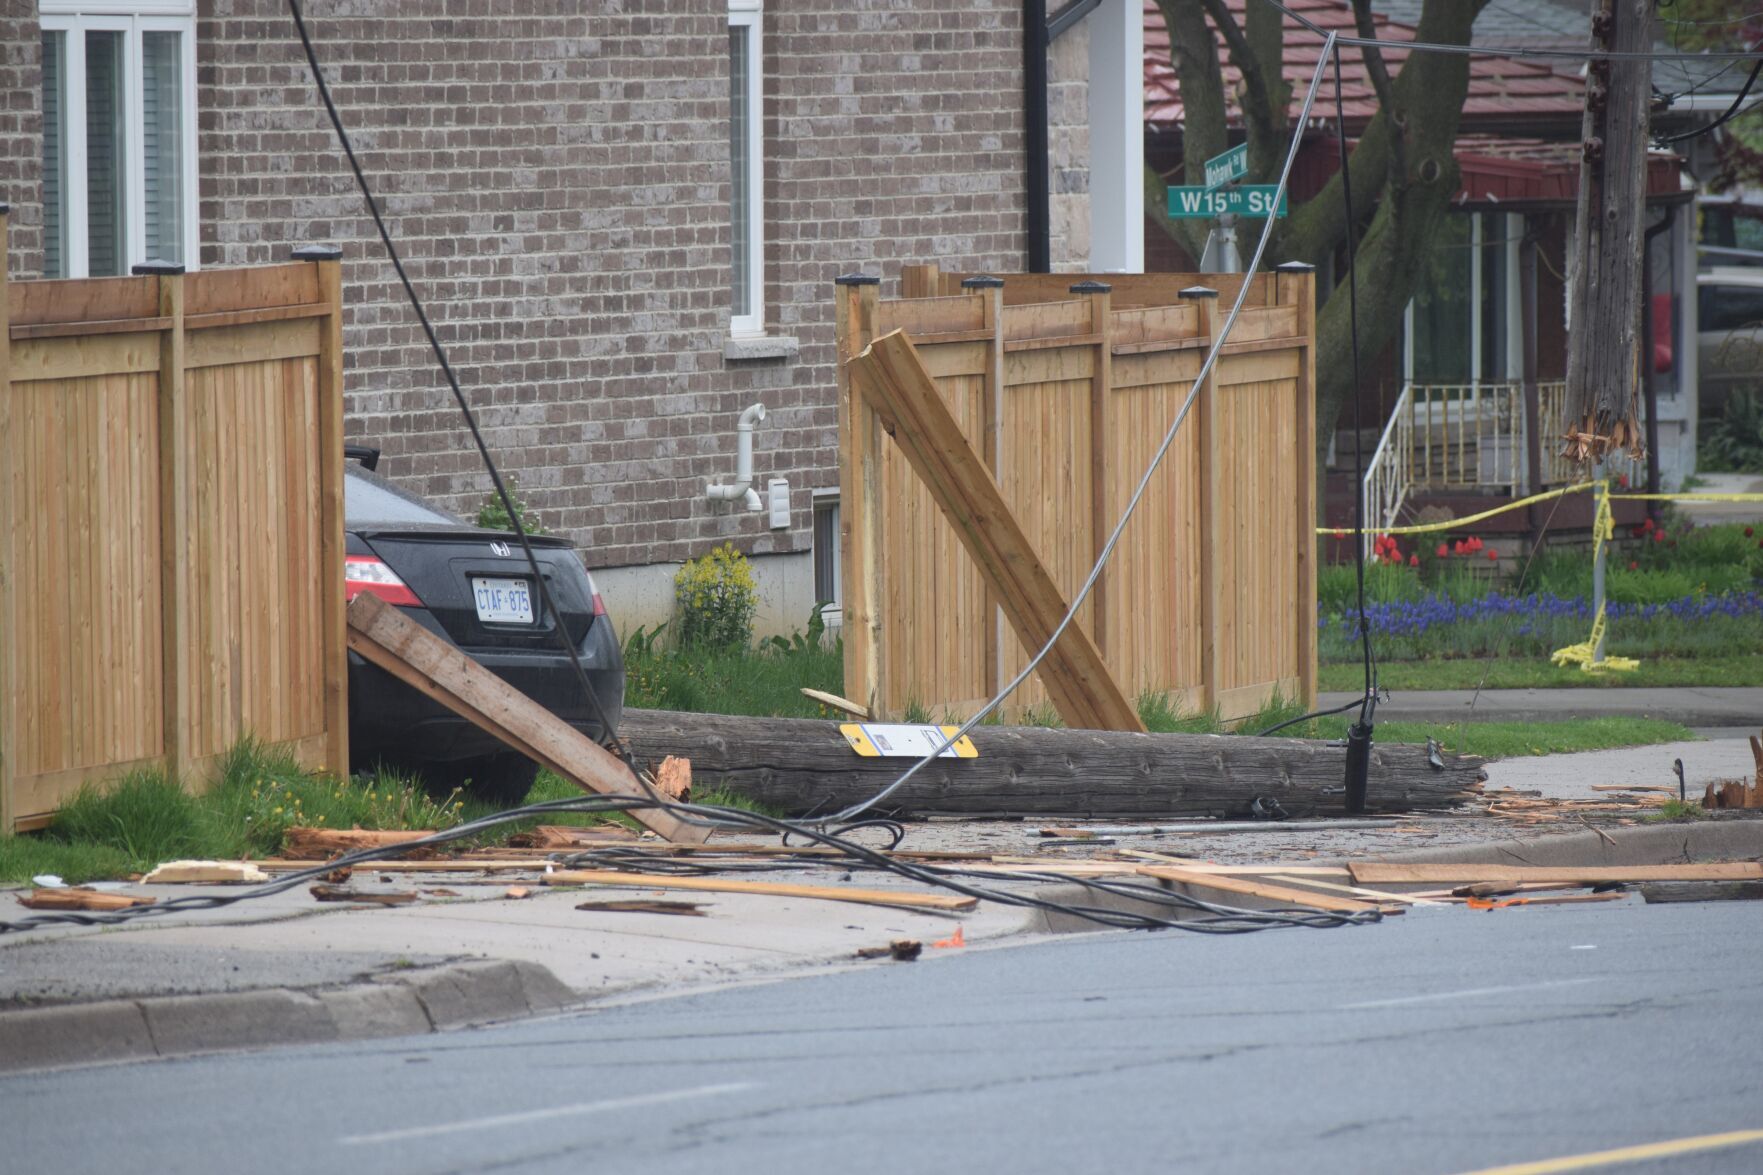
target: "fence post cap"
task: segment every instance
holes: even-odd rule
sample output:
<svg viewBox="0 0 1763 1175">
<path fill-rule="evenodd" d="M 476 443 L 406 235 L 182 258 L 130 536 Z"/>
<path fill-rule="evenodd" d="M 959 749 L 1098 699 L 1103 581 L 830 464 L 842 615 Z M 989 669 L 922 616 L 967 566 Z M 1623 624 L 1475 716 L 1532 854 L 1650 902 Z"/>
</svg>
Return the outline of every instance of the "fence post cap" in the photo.
<svg viewBox="0 0 1763 1175">
<path fill-rule="evenodd" d="M 1217 298 L 1219 292 L 1215 289 L 1202 286 L 1191 286 L 1178 291 L 1178 297 L 1184 299 Z"/>
<path fill-rule="evenodd" d="M 295 247 L 290 256 L 296 261 L 318 262 L 340 260 L 342 255 L 340 247 L 327 244 L 309 244 Z"/>
<path fill-rule="evenodd" d="M 11 212 L 10 204 L 4 201 L 0 201 L 0 215 L 7 215 Z"/>
<path fill-rule="evenodd" d="M 131 268 L 131 274 L 138 276 L 173 276 L 186 273 L 184 265 L 165 261 L 150 260 L 135 264 Z"/>
<path fill-rule="evenodd" d="M 979 289 L 1002 288 L 1005 283 L 1003 278 L 992 275 L 973 275 L 962 280 L 961 285 L 962 289 Z"/>
<path fill-rule="evenodd" d="M 1314 272 L 1316 267 L 1311 264 L 1299 261 L 1287 261 L 1274 267 L 1276 272 L 1297 274 Z"/>
<path fill-rule="evenodd" d="M 1085 280 L 1074 284 L 1069 287 L 1069 292 L 1076 294 L 1098 294 L 1111 292 L 1112 288 L 1110 284 L 1094 280 Z"/>
<path fill-rule="evenodd" d="M 835 285 L 844 286 L 879 285 L 880 281 L 879 276 L 872 276 L 860 273 L 853 273 L 839 276 L 834 279 Z"/>
</svg>

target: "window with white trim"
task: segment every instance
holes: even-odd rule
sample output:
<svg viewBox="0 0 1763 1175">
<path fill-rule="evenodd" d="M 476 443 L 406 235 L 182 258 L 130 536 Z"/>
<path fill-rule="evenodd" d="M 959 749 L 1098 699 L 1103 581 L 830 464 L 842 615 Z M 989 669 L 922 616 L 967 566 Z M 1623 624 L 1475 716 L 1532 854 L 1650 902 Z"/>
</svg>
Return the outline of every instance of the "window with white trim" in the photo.
<svg viewBox="0 0 1763 1175">
<path fill-rule="evenodd" d="M 732 278 L 730 332 L 734 336 L 759 336 L 764 334 L 762 99 L 761 77 L 763 0 L 728 0 L 730 104 L 729 124 L 731 175 L 730 197 Z"/>
<path fill-rule="evenodd" d="M 46 277 L 120 276 L 142 261 L 167 261 L 195 268 L 196 214 L 195 20 L 189 0 L 137 0 L 133 3 L 75 4 L 42 0 L 44 271 Z"/>
</svg>

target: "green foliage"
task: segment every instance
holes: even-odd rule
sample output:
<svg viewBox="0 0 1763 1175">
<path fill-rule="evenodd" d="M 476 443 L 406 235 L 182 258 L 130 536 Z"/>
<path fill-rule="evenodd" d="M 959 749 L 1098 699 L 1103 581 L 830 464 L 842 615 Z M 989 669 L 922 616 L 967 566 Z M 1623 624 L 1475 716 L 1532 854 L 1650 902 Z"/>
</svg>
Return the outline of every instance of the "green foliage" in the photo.
<svg viewBox="0 0 1763 1175">
<path fill-rule="evenodd" d="M 1722 415 L 1702 420 L 1699 429 L 1698 466 L 1709 472 L 1763 473 L 1763 398 L 1752 388 L 1733 390 Z"/>
<path fill-rule="evenodd" d="M 130 773 L 111 786 L 84 784 L 58 811 L 50 831 L 55 839 L 68 843 L 76 842 L 111 850 L 143 868 L 162 861 L 196 856 L 204 846 L 197 800 L 160 770 L 143 770 Z"/>
<path fill-rule="evenodd" d="M 749 561 L 728 542 L 704 555 L 685 563 L 675 575 L 675 598 L 679 625 L 676 631 L 682 648 L 727 651 L 743 649 L 750 643 L 757 595 Z"/>
<path fill-rule="evenodd" d="M 476 517 L 476 523 L 480 528 L 504 531 L 514 531 L 513 522 L 501 498 L 492 487 L 483 500 Z M 541 535 L 547 532 L 535 513 L 530 510 L 519 490 L 516 478 L 512 474 L 505 476 L 505 485 L 510 500 L 518 513 L 525 532 L 530 535 Z"/>
<path fill-rule="evenodd" d="M 634 631 L 625 643 L 626 701 L 630 707 L 769 716 L 835 717 L 799 692 L 804 686 L 835 694 L 843 692 L 843 640 L 827 640 L 823 605 L 817 605 L 808 622 L 808 633 L 764 641 L 758 648 L 714 649 L 702 647 L 668 648 L 658 638 L 662 629 Z"/>
<path fill-rule="evenodd" d="M 1708 814 L 1699 802 L 1691 801 L 1682 801 L 1670 797 L 1664 801 L 1656 812 L 1645 815 L 1641 818 L 1648 822 L 1661 822 L 1679 820 L 1697 820 L 1707 818 Z"/>
<path fill-rule="evenodd" d="M 1751 686 L 1763 679 L 1763 655 L 1727 652 L 1693 657 L 1649 657 L 1635 670 L 1622 673 L 1587 674 L 1574 665 L 1556 666 L 1546 658 L 1437 658 L 1421 660 L 1381 660 L 1378 665 L 1379 684 L 1394 691 L 1415 690 L 1558 688 L 1635 688 L 1685 686 Z M 1321 664 L 1319 671 L 1319 688 L 1325 691 L 1362 690 L 1362 668 L 1357 660 Z"/>
<path fill-rule="evenodd" d="M 1410 567 L 1382 562 L 1367 562 L 1365 569 L 1366 601 L 1387 603 L 1422 599 L 1427 590 L 1420 576 Z M 1353 563 L 1327 565 L 1318 573 L 1318 607 L 1322 615 L 1343 615 L 1355 611 L 1357 604 L 1357 573 Z"/>
</svg>

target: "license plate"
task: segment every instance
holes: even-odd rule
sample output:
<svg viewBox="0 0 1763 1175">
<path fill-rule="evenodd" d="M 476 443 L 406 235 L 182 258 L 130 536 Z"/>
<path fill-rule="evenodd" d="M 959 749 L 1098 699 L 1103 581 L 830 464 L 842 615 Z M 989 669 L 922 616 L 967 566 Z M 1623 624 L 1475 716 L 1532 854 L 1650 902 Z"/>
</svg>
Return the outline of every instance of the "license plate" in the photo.
<svg viewBox="0 0 1763 1175">
<path fill-rule="evenodd" d="M 534 615 L 528 581 L 523 579 L 471 577 L 477 613 L 481 622 L 533 624 Z"/>
</svg>

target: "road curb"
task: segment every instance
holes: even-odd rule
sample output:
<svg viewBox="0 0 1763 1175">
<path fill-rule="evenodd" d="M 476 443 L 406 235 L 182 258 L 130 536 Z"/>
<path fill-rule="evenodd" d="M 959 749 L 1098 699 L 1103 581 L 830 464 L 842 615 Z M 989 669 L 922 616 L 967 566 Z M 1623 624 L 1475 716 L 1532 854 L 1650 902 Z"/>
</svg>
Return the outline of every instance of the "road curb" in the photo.
<svg viewBox="0 0 1763 1175">
<path fill-rule="evenodd" d="M 247 991 L 111 1000 L 0 1012 L 0 1074 L 270 1047 L 422 1034 L 560 1011 L 584 1002 L 545 967 L 525 961 L 487 960 L 378 974 L 367 982 L 317 990 L 270 988 Z"/>
<path fill-rule="evenodd" d="M 1541 866 L 1657 865 L 1701 861 L 1763 858 L 1763 818 L 1720 818 L 1573 832 L 1385 854 L 1366 854 L 1353 859 L 1386 862 L 1439 863 L 1490 863 Z"/>
</svg>

